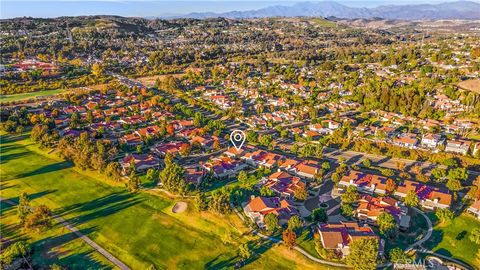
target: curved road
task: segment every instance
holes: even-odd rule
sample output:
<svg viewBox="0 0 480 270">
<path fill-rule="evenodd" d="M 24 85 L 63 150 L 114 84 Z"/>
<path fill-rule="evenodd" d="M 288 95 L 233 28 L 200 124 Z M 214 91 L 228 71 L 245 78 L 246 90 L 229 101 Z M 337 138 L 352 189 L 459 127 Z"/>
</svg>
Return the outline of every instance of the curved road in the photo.
<svg viewBox="0 0 480 270">
<path fill-rule="evenodd" d="M 420 246 L 430 238 L 432 234 L 433 230 L 433 226 L 431 220 L 425 215 L 423 211 L 422 211 L 417 208 L 413 208 L 414 210 L 425 218 L 429 227 L 426 235 L 421 239 L 409 246 L 405 251 L 406 252 L 414 250 L 418 252 L 419 252 L 432 255 L 447 260 L 454 262 L 468 269 L 473 269 L 471 266 L 459 260 L 439 254 L 427 249 L 423 248 L 413 248 L 416 246 Z"/>
<path fill-rule="evenodd" d="M 414 249 L 414 247 L 422 244 L 428 240 L 431 236 L 433 232 L 433 225 L 430 219 L 418 208 L 412 207 L 413 210 L 424 217 L 427 222 L 428 228 L 427 232 L 423 238 L 417 241 L 408 247 L 405 251 L 406 252 L 413 250 L 419 251 L 424 253 L 428 253 L 434 255 L 440 255 L 431 251 L 419 249 Z M 319 259 L 313 256 L 303 249 L 295 245 L 294 249 L 301 253 L 306 257 L 311 260 L 319 263 L 333 266 L 340 267 L 348 268 L 348 266 L 344 264 L 327 261 Z M 257 235 L 262 238 L 269 240 L 276 243 L 282 243 L 283 241 L 279 239 L 267 236 L 250 227 L 255 235 Z M 240 214 L 236 208 L 232 206 L 232 207 L 239 218 L 243 221 L 245 221 L 244 217 Z M 378 265 L 378 268 L 391 266 L 391 262 L 386 264 Z M 451 260 L 460 264 L 465 266 L 465 264 L 457 260 L 451 259 Z"/>
<path fill-rule="evenodd" d="M 297 250 L 299 252 L 309 259 L 318 263 L 333 266 L 339 267 L 348 268 L 348 266 L 344 264 L 327 261 L 317 258 L 313 256 L 303 249 L 301 247 L 295 246 L 293 249 Z M 283 243 L 283 241 L 279 239 L 273 237 L 267 236 L 259 232 L 248 225 L 252 231 L 252 233 L 264 239 L 266 239 L 276 243 Z M 234 211 L 241 220 L 245 222 L 245 221 L 244 217 L 240 214 L 236 208 L 232 206 L 232 207 Z"/>
<path fill-rule="evenodd" d="M 424 212 L 415 207 L 412 207 L 413 210 L 424 217 L 426 219 L 428 227 L 428 230 L 425 236 L 421 239 L 409 246 L 405 251 L 407 252 L 411 250 L 416 246 L 418 246 L 422 244 L 428 240 L 431 236 L 433 231 L 433 226 L 431 221 L 424 213 Z"/>
<path fill-rule="evenodd" d="M 81 239 L 95 250 L 97 251 L 119 268 L 123 270 L 130 270 L 130 268 L 103 248 L 92 240 L 87 236 L 82 233 L 75 227 L 69 223 L 64 219 L 58 215 L 52 214 L 51 216 L 60 224 L 69 230 Z M 0 197 L 0 201 L 4 202 L 13 206 L 17 206 L 18 204 L 16 202 L 6 199 Z"/>
</svg>

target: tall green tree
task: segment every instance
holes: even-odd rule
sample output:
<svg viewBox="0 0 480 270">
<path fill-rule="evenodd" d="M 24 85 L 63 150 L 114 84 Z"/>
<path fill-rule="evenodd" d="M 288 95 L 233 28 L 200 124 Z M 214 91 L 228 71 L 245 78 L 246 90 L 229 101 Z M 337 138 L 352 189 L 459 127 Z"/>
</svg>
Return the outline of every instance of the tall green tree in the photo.
<svg viewBox="0 0 480 270">
<path fill-rule="evenodd" d="M 240 245 L 239 250 L 239 255 L 242 259 L 243 260 L 248 260 L 252 255 L 252 250 L 249 244 L 247 243 L 243 243 L 245 244 Z"/>
<path fill-rule="evenodd" d="M 228 190 L 223 189 L 225 190 L 217 190 L 213 192 L 211 197 L 209 206 L 210 210 L 211 210 L 219 214 L 226 214 L 230 213 L 231 209 L 230 202 L 230 195 L 228 191 Z"/>
<path fill-rule="evenodd" d="M 379 227 L 381 233 L 387 237 L 389 238 L 393 238 L 396 236 L 397 232 L 397 228 L 398 228 L 394 217 L 390 214 L 386 212 L 382 212 L 378 217 L 376 222 Z"/>
<path fill-rule="evenodd" d="M 79 123 L 80 119 L 79 114 L 77 112 L 73 112 L 70 119 L 70 127 L 73 128 L 77 127 Z"/>
<path fill-rule="evenodd" d="M 303 227 L 303 222 L 300 217 L 299 217 L 295 215 L 288 220 L 288 228 L 297 233 L 297 234 L 300 233 Z"/>
<path fill-rule="evenodd" d="M 473 228 L 471 232 L 470 231 L 469 239 L 473 242 L 477 244 L 480 244 L 480 228 Z"/>
<path fill-rule="evenodd" d="M 6 269 L 9 269 L 8 265 L 9 266 L 16 260 L 21 258 L 21 259 L 25 261 L 23 262 L 29 264 L 27 258 L 29 254 L 31 251 L 31 245 L 25 241 L 18 241 L 14 243 L 3 249 L 3 251 L 0 255 L 0 265 Z M 29 265 L 30 270 L 31 266 Z"/>
<path fill-rule="evenodd" d="M 268 214 L 264 216 L 264 222 L 268 231 L 272 232 L 278 228 L 279 226 L 278 222 L 278 218 L 275 214 L 271 213 Z"/>
<path fill-rule="evenodd" d="M 438 218 L 441 223 L 447 223 L 454 219 L 454 214 L 450 209 L 446 208 L 444 209 L 438 209 L 435 213 L 436 217 Z"/>
<path fill-rule="evenodd" d="M 400 262 L 404 262 L 410 258 L 408 256 L 401 248 L 397 247 L 390 250 L 389 255 L 390 261 L 393 263 Z"/>
<path fill-rule="evenodd" d="M 187 190 L 187 184 L 185 180 L 185 169 L 166 157 L 165 160 L 165 168 L 160 172 L 159 177 L 162 184 L 165 189 L 171 192 L 175 192 L 180 194 L 184 194 Z"/>
<path fill-rule="evenodd" d="M 355 203 L 359 198 L 359 194 L 357 188 L 354 186 L 348 186 L 346 191 L 341 197 L 342 203 L 349 204 Z"/>
<path fill-rule="evenodd" d="M 414 207 L 418 206 L 419 202 L 419 200 L 418 196 L 415 191 L 411 190 L 412 191 L 408 191 L 404 200 L 404 201 L 407 206 Z"/>
<path fill-rule="evenodd" d="M 245 171 L 241 171 L 238 176 L 238 180 L 242 185 L 246 185 L 246 184 L 248 180 L 248 176 L 246 172 Z"/>
<path fill-rule="evenodd" d="M 132 170 L 129 176 L 129 178 L 127 183 L 127 187 L 129 191 L 133 193 L 138 191 L 140 188 L 140 181 L 138 176 L 135 171 L 136 170 Z"/>
<path fill-rule="evenodd" d="M 203 211 L 207 210 L 208 206 L 208 202 L 206 197 L 204 193 L 202 192 L 200 192 L 195 198 L 194 204 L 198 211 Z"/>
<path fill-rule="evenodd" d="M 23 192 L 20 196 L 19 199 L 19 203 L 17 207 L 17 212 L 18 218 L 20 219 L 20 223 L 22 226 L 25 222 L 27 216 L 32 212 L 31 210 L 30 201 L 27 193 Z"/>
<path fill-rule="evenodd" d="M 24 224 L 24 228 L 27 230 L 34 231 L 38 231 L 36 232 L 42 231 L 48 228 L 52 225 L 51 212 L 51 211 L 48 207 L 44 205 L 40 205 L 33 210 L 33 212 L 28 215 L 25 220 Z"/>
<path fill-rule="evenodd" d="M 326 210 L 323 208 L 317 208 L 313 210 L 311 214 L 311 217 L 314 222 L 322 222 L 324 223 L 328 221 L 328 218 Z"/>
<path fill-rule="evenodd" d="M 377 261 L 379 246 L 378 240 L 374 238 L 361 238 L 363 239 L 354 240 L 350 245 L 350 252 L 346 259 L 346 264 L 356 270 L 375 270 L 377 266 Z"/>
</svg>

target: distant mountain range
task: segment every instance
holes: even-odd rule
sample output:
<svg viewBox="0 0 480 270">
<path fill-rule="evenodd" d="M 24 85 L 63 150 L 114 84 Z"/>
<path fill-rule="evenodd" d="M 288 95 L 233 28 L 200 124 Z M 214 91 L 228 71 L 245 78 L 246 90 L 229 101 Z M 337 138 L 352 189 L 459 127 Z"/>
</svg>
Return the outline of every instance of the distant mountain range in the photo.
<svg viewBox="0 0 480 270">
<path fill-rule="evenodd" d="M 291 6 L 277 5 L 255 10 L 243 11 L 232 11 L 224 13 L 214 13 L 210 12 L 204 13 L 193 13 L 173 17 L 178 18 L 196 18 L 200 19 L 218 17 L 233 18 L 237 19 L 242 18 L 288 17 L 333 17 L 350 19 L 363 18 L 378 18 L 408 20 L 420 20 L 457 19 L 480 19 L 480 3 L 469 1 L 462 1 L 433 4 L 397 5 L 390 5 L 380 6 L 373 8 L 364 8 L 350 7 L 331 1 L 324 1 L 320 2 L 303 2 L 295 4 Z"/>
</svg>

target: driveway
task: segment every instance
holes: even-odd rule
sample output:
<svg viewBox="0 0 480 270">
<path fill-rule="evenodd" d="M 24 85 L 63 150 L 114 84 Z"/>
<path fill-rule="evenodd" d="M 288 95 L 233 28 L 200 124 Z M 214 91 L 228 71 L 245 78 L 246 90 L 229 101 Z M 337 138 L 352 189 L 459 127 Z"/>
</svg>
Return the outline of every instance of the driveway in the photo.
<svg viewBox="0 0 480 270">
<path fill-rule="evenodd" d="M 317 195 L 309 198 L 305 202 L 305 207 L 310 213 L 314 209 L 318 208 L 321 203 L 325 203 L 328 205 L 326 209 L 329 216 L 337 215 L 340 213 L 339 208 L 340 202 L 332 197 L 331 193 L 334 188 L 334 185 L 332 181 L 327 180 L 319 189 Z"/>
</svg>

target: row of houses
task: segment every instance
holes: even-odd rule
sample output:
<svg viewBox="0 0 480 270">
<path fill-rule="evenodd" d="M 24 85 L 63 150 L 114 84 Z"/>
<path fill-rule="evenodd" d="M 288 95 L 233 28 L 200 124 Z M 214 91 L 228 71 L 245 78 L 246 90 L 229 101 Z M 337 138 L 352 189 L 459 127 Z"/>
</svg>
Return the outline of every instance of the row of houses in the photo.
<svg viewBox="0 0 480 270">
<path fill-rule="evenodd" d="M 449 208 L 453 201 L 453 197 L 448 190 L 446 190 L 436 187 L 430 186 L 426 184 L 409 180 L 404 180 L 403 182 L 397 185 L 393 193 L 393 195 L 404 199 L 411 190 L 416 193 L 419 199 L 421 206 L 426 209 Z M 371 194 L 377 193 L 376 194 L 387 195 L 387 177 L 362 172 L 354 170 L 350 170 L 347 175 L 343 176 L 338 184 L 341 189 L 345 188 L 349 186 L 355 186 L 361 192 Z"/>
</svg>

